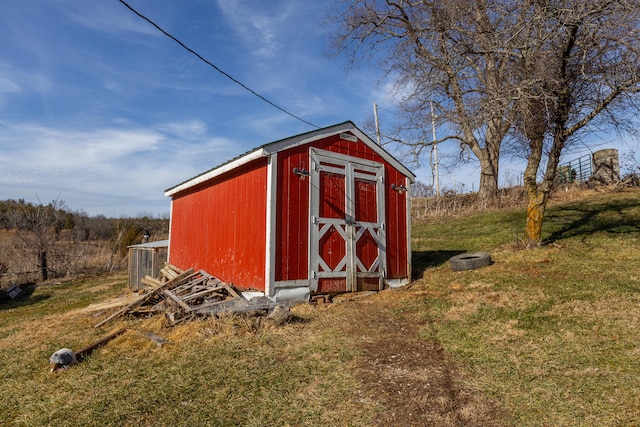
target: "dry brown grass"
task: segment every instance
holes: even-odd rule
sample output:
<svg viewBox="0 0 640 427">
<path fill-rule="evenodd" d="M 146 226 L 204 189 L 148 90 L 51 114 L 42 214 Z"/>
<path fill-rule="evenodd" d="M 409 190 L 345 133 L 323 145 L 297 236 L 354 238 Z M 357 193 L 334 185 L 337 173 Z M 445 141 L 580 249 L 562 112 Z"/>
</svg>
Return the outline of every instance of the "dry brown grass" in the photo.
<svg viewBox="0 0 640 427">
<path fill-rule="evenodd" d="M 639 332 L 640 324 L 640 227 L 640 193 L 631 191 L 586 198 L 551 206 L 544 232 L 551 244 L 524 251 L 513 251 L 511 225 L 524 217 L 521 211 L 494 211 L 413 227 L 418 280 L 403 289 L 381 292 L 364 298 L 343 297 L 328 305 L 295 307 L 296 320 L 279 327 L 255 317 L 231 316 L 168 327 L 163 317 L 123 318 L 103 330 L 92 327 L 109 313 L 84 309 L 123 293 L 127 278 L 122 274 L 40 287 L 25 300 L 0 307 L 0 368 L 4 386 L 0 391 L 0 419 L 12 425 L 246 425 L 250 426 L 493 425 L 535 426 L 634 425 L 640 416 Z M 130 329 L 77 366 L 53 377 L 46 371 L 49 354 L 63 346 L 78 349 L 122 327 Z M 489 250 L 496 264 L 480 269 L 455 273 L 446 265 L 449 255 L 465 250 Z M 160 348 L 143 334 L 150 331 L 170 341 Z"/>
<path fill-rule="evenodd" d="M 482 269 L 455 273 L 448 270 L 446 262 L 431 268 L 411 287 L 425 296 L 413 305 L 430 324 L 423 332 L 426 337 L 436 340 L 453 355 L 462 370 L 471 377 L 469 383 L 483 394 L 496 397 L 511 416 L 513 425 L 637 425 L 640 377 L 636 368 L 640 355 L 638 336 L 640 309 L 640 256 L 640 194 L 636 189 L 606 194 L 586 190 L 566 195 L 568 202 L 556 200 L 551 204 L 544 232 L 551 243 L 535 249 L 515 251 L 497 226 L 492 232 L 494 244 L 473 237 L 465 240 L 467 250 L 490 250 L 495 265 Z M 424 235 L 424 244 L 413 246 L 417 252 L 438 253 L 455 247 L 458 238 L 446 240 L 437 236 L 440 232 L 430 228 Z M 481 232 L 491 225 L 472 217 L 457 221 L 455 230 L 465 228 L 464 222 L 470 223 Z M 493 220 L 510 216 L 486 214 Z M 418 227 L 414 231 L 422 237 L 422 230 Z"/>
<path fill-rule="evenodd" d="M 445 193 L 440 197 L 416 197 L 412 199 L 412 218 L 414 222 L 419 223 L 445 217 L 459 217 L 483 211 L 504 211 L 524 208 L 526 204 L 526 194 L 523 185 L 499 189 L 499 194 L 496 200 L 486 203 L 480 201 L 477 193 L 458 194 L 453 192 Z M 624 191 L 627 187 L 617 184 L 594 186 L 588 185 L 582 182 L 568 184 L 557 183 L 550 196 L 548 206 L 554 206 L 618 191 Z"/>
<path fill-rule="evenodd" d="M 61 278 L 101 272 L 107 264 L 110 256 L 109 242 L 103 241 L 92 241 L 82 242 L 73 240 L 67 231 L 62 231 L 60 240 L 53 246 L 47 256 L 48 274 L 50 280 L 57 280 Z M 8 269 L 7 273 L 0 275 L 0 288 L 5 288 L 12 285 L 21 285 L 29 283 L 39 283 L 41 279 L 41 270 L 39 266 L 38 251 L 31 247 L 19 238 L 14 230 L 0 230 L 0 263 L 4 264 Z"/>
</svg>

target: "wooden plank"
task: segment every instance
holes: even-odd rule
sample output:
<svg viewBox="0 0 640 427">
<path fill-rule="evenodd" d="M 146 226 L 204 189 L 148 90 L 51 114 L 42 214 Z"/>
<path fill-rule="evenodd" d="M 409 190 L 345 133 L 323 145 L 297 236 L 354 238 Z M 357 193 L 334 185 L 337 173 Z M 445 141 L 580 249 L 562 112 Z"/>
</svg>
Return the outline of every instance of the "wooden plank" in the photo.
<svg viewBox="0 0 640 427">
<path fill-rule="evenodd" d="M 166 288 L 172 289 L 190 280 L 195 276 L 198 274 L 192 269 L 190 269 L 179 275 L 174 279 L 164 284 L 163 287 L 168 287 Z"/>
<path fill-rule="evenodd" d="M 240 294 L 237 293 L 233 287 L 225 283 L 223 286 L 225 287 L 225 288 L 229 293 L 231 295 L 236 298 L 242 298 Z"/>
<path fill-rule="evenodd" d="M 184 273 L 184 270 L 181 269 L 172 264 L 164 262 L 164 266 L 178 274 L 180 274 Z"/>
<path fill-rule="evenodd" d="M 94 312 L 104 310 L 113 309 L 118 307 L 122 307 L 140 299 L 144 297 L 143 295 L 133 294 L 126 296 L 117 298 L 100 303 L 91 304 L 82 310 L 82 312 Z"/>
<path fill-rule="evenodd" d="M 191 281 L 190 281 L 184 285 L 174 288 L 174 294 L 179 295 L 189 292 L 193 292 L 195 286 L 196 287 L 197 286 L 205 280 L 208 280 L 205 278 L 198 278 L 198 279 Z"/>
<path fill-rule="evenodd" d="M 217 287 L 210 288 L 203 290 L 187 295 L 182 298 L 183 301 L 188 301 L 201 297 L 205 296 L 212 293 L 215 293 L 226 288 L 223 286 L 219 286 Z"/>
<path fill-rule="evenodd" d="M 193 309 L 189 306 L 185 303 L 177 296 L 170 291 L 165 289 L 163 293 L 181 306 L 185 311 L 189 312 Z"/>
<path fill-rule="evenodd" d="M 275 307 L 276 303 L 266 297 L 259 297 L 248 300 L 242 298 L 235 298 L 202 305 L 194 308 L 193 312 L 199 314 L 214 314 L 222 312 L 241 313 L 257 310 L 270 310 Z"/>
<path fill-rule="evenodd" d="M 184 280 L 188 280 L 189 277 L 194 274 L 193 268 L 186 271 L 182 274 L 178 276 L 173 280 L 169 281 L 165 283 L 160 287 L 156 288 L 151 292 L 145 295 L 141 298 L 133 302 L 105 319 L 94 326 L 96 328 L 103 325 L 109 321 L 126 313 L 133 308 L 141 305 L 145 302 L 149 300 L 163 291 L 173 286 L 177 286 Z"/>
<path fill-rule="evenodd" d="M 170 280 L 172 280 L 179 276 L 179 274 L 166 267 L 164 267 L 159 271 Z"/>
<path fill-rule="evenodd" d="M 153 341 L 156 345 L 158 348 L 162 348 L 164 344 L 169 342 L 170 341 L 166 339 L 149 331 L 137 331 L 137 332 Z"/>
<path fill-rule="evenodd" d="M 154 287 L 158 287 L 164 284 L 160 281 L 152 277 L 147 275 L 140 280 L 142 283 L 148 286 Z"/>
<path fill-rule="evenodd" d="M 224 304 L 231 304 L 231 300 L 232 301 L 240 300 L 237 298 L 229 298 L 218 301 L 211 302 L 200 304 L 202 305 L 194 306 L 193 308 L 196 312 L 200 312 L 201 309 L 208 308 Z"/>
<path fill-rule="evenodd" d="M 180 295 L 182 294 L 191 292 L 192 286 L 190 281 L 182 285 L 172 288 L 173 293 L 176 295 Z"/>
<path fill-rule="evenodd" d="M 122 334 L 128 330 L 123 328 L 103 338 L 76 352 L 75 355 L 77 361 L 80 362 L 87 356 L 90 354 L 98 347 L 105 344 L 111 340 Z"/>
</svg>

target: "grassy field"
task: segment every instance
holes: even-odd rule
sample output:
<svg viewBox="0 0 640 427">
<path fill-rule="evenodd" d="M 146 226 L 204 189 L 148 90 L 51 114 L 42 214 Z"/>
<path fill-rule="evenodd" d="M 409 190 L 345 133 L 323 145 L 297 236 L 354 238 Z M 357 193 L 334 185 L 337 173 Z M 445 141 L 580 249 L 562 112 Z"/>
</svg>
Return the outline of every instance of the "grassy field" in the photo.
<svg viewBox="0 0 640 427">
<path fill-rule="evenodd" d="M 635 191 L 594 196 L 570 203 L 553 206 L 548 213 L 544 233 L 547 244 L 534 250 L 518 250 L 518 230 L 522 229 L 525 214 L 520 211 L 475 215 L 456 221 L 414 227 L 414 248 L 423 261 L 424 277 L 413 286 L 429 290 L 428 296 L 415 304 L 415 311 L 429 321 L 429 326 L 423 330 L 424 339 L 438 341 L 470 376 L 471 383 L 482 393 L 496 398 L 513 418 L 513 425 L 550 426 L 619 426 L 640 425 L 640 192 Z M 449 252 L 472 250 L 490 251 L 496 264 L 483 269 L 454 273 L 444 265 L 434 267 L 428 263 L 432 250 L 437 254 L 445 249 Z"/>
<path fill-rule="evenodd" d="M 640 426 L 640 191 L 592 195 L 575 201 L 555 204 L 550 208 L 544 230 L 545 246 L 521 251 L 518 239 L 525 223 L 523 210 L 480 213 L 416 224 L 413 229 L 415 283 L 386 295 L 389 316 L 420 324 L 420 339 L 438 344 L 462 374 L 457 381 L 499 405 L 505 426 Z M 87 312 L 85 307 L 123 293 L 127 278 L 121 274 L 39 287 L 26 300 L 0 304 L 0 425 L 58 425 L 369 426 L 385 408 L 374 400 L 357 397 L 363 382 L 354 368 L 365 351 L 342 325 L 348 304 L 320 307 L 305 305 L 294 308 L 295 322 L 276 327 L 260 319 L 233 317 L 166 328 L 162 318 L 120 320 L 99 329 L 92 327 L 107 314 Z M 78 349 L 124 326 L 130 330 L 99 350 L 81 364 L 59 374 L 48 373 L 48 356 L 61 347 Z M 465 251 L 488 251 L 496 263 L 473 271 L 453 272 L 446 263 L 449 257 Z M 151 331 L 171 341 L 161 349 L 139 332 Z M 356 331 L 360 335 L 376 335 L 375 325 Z"/>
<path fill-rule="evenodd" d="M 354 425 L 366 425 L 364 410 L 344 398 L 357 382 L 346 372 L 356 353 L 346 340 L 331 330 L 319 330 L 300 321 L 281 327 L 271 327 L 256 318 L 232 318 L 197 322 L 166 329 L 162 318 L 121 321 L 106 329 L 94 329 L 98 319 L 82 310 L 90 303 L 102 301 L 121 293 L 126 285 L 126 276 L 119 275 L 39 288 L 27 301 L 0 308 L 0 366 L 3 386 L 0 390 L 0 423 L 7 425 L 40 426 L 45 425 L 211 425 L 215 426 L 344 425 L 344 419 L 354 419 Z M 52 352 L 65 346 L 77 350 L 124 326 L 131 330 L 96 351 L 84 362 L 66 371 L 54 374 L 48 372 L 48 359 Z M 169 340 L 161 349 L 139 332 L 152 331 Z M 298 311 L 303 313 L 311 307 L 300 307 Z"/>
</svg>

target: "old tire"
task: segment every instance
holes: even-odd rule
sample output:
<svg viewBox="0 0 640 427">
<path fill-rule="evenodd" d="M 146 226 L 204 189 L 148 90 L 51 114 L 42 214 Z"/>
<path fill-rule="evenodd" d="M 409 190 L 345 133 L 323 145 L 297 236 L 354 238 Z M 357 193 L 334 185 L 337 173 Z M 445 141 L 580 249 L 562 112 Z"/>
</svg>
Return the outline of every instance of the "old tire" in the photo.
<svg viewBox="0 0 640 427">
<path fill-rule="evenodd" d="M 460 254 L 453 257 L 449 259 L 450 266 L 452 270 L 457 271 L 470 270 L 479 268 L 490 265 L 492 262 L 490 254 L 482 252 L 470 252 L 468 253 Z"/>
</svg>

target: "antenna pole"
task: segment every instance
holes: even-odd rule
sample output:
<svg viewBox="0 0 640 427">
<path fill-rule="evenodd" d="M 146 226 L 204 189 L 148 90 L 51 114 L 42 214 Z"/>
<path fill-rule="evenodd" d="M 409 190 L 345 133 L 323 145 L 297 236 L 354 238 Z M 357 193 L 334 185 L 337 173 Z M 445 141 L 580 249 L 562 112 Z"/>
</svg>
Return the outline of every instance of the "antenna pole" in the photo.
<svg viewBox="0 0 640 427">
<path fill-rule="evenodd" d="M 374 111 L 376 133 L 377 141 L 378 145 L 381 145 L 381 137 L 379 124 L 378 115 L 377 105 L 375 102 L 373 103 Z"/>
</svg>

